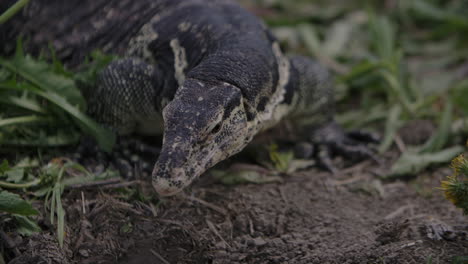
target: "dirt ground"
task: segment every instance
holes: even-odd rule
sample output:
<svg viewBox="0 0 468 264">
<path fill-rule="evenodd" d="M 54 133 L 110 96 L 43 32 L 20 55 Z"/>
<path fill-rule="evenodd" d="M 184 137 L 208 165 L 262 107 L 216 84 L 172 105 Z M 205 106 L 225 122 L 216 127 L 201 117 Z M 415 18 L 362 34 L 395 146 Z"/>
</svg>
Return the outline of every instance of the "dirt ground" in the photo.
<svg viewBox="0 0 468 264">
<path fill-rule="evenodd" d="M 316 169 L 285 175 L 282 182 L 263 184 L 249 184 L 226 186 L 219 183 L 208 173 L 189 190 L 182 194 L 153 203 L 139 201 L 117 190 L 91 189 L 72 189 L 64 194 L 67 226 L 64 250 L 59 249 L 52 227 L 45 218 L 39 222 L 46 231 L 28 238 L 13 237 L 21 254 L 12 260 L 10 264 L 29 263 L 146 263 L 212 263 L 216 264 L 225 263 L 464 263 L 460 256 L 468 256 L 467 219 L 460 211 L 443 199 L 441 191 L 436 188 L 443 177 L 451 173 L 447 168 L 433 169 L 407 181 L 381 181 L 378 176 L 384 170 L 368 160 L 350 167 L 335 175 Z M 146 183 L 139 187 L 143 193 L 151 191 Z M 438 231 L 456 229 L 457 232 L 445 232 L 442 237 Z"/>
</svg>

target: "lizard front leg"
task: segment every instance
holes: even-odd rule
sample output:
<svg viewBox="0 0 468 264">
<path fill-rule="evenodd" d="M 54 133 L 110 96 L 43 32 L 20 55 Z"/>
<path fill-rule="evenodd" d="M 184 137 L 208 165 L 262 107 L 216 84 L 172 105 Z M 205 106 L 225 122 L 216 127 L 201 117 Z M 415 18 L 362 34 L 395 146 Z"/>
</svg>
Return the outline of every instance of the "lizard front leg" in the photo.
<svg viewBox="0 0 468 264">
<path fill-rule="evenodd" d="M 163 87 L 162 74 L 157 66 L 148 64 L 142 60 L 135 58 L 127 58 L 114 61 L 107 66 L 99 75 L 96 89 L 85 94 L 88 104 L 88 113 L 95 118 L 98 122 L 122 135 L 129 134 L 133 132 L 146 132 L 151 134 L 162 133 L 161 94 Z M 154 125 L 151 127 L 146 127 L 149 125 Z"/>
<path fill-rule="evenodd" d="M 316 147 L 314 152 L 320 164 L 332 172 L 336 171 L 331 160 L 332 153 L 336 153 L 351 158 L 370 158 L 376 160 L 374 153 L 368 148 L 367 143 L 378 143 L 378 138 L 375 134 L 364 131 L 358 131 L 346 132 L 333 120 L 334 112 L 334 102 L 332 84 L 332 79 L 328 71 L 316 62 L 308 58 L 298 56 L 290 58 L 291 66 L 291 80 L 286 90 L 286 95 L 285 99 L 290 101 L 291 108 L 290 115 L 301 123 L 304 137 Z"/>
<path fill-rule="evenodd" d="M 161 105 L 164 98 L 162 94 L 163 84 L 162 75 L 157 65 L 151 65 L 139 59 L 133 58 L 126 58 L 113 61 L 99 74 L 96 86 L 88 88 L 84 93 L 88 103 L 88 113 L 104 126 L 121 135 L 125 135 L 137 132 L 141 134 L 152 135 L 162 134 L 163 128 Z M 150 156 L 152 160 L 159 153 L 159 149 L 134 139 L 124 139 L 120 137 L 110 160 L 124 176 L 130 177 L 134 171 L 129 161 L 133 157 Z M 90 144 L 89 140 L 84 140 L 79 150 L 83 158 L 98 153 L 99 162 L 109 163 L 108 155 L 96 151 L 95 144 Z M 143 169 L 148 166 L 148 174 L 152 165 L 143 163 Z M 136 152 L 140 155 L 131 155 Z"/>
</svg>

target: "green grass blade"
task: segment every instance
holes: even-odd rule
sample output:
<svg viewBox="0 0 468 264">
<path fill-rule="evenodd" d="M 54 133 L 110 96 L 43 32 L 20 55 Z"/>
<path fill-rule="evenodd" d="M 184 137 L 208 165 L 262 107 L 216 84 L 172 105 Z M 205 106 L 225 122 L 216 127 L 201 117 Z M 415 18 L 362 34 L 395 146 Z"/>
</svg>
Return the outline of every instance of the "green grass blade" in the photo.
<svg viewBox="0 0 468 264">
<path fill-rule="evenodd" d="M 47 99 L 60 107 L 72 116 L 78 121 L 83 130 L 91 135 L 96 138 L 101 148 L 107 151 L 110 151 L 115 141 L 115 135 L 108 130 L 103 128 L 97 123 L 93 120 L 80 111 L 80 110 L 69 103 L 62 97 L 50 91 L 46 92 L 39 92 L 38 95 Z"/>
<path fill-rule="evenodd" d="M 2 14 L 0 16 L 0 25 L 6 22 L 7 21 L 18 12 L 27 4 L 28 4 L 29 0 L 19 0 L 6 11 Z"/>
<path fill-rule="evenodd" d="M 369 23 L 370 28 L 371 38 L 373 46 L 378 56 L 382 59 L 389 61 L 393 60 L 396 51 L 395 48 L 395 41 L 396 31 L 393 25 L 390 20 L 386 17 L 382 16 L 377 17 L 371 14 L 370 25 Z"/>
<path fill-rule="evenodd" d="M 110 151 L 115 141 L 115 135 L 108 130 L 102 127 L 97 123 L 93 120 L 87 116 L 76 107 L 72 105 L 63 97 L 56 93 L 52 91 L 43 91 L 35 86 L 24 84 L 20 85 L 13 83 L 9 82 L 9 83 L 0 84 L 0 89 L 5 89 L 23 91 L 28 91 L 45 99 L 51 102 L 59 107 L 72 116 L 79 126 L 87 133 L 93 136 L 98 142 L 101 148 L 107 151 Z"/>
<path fill-rule="evenodd" d="M 434 135 L 430 138 L 422 148 L 420 152 L 423 153 L 439 151 L 444 147 L 448 140 L 451 132 L 451 125 L 453 118 L 453 105 L 451 101 L 447 99 L 446 105 L 439 124 L 438 129 Z"/>
<path fill-rule="evenodd" d="M 379 153 L 382 153 L 388 150 L 393 142 L 395 134 L 399 128 L 400 124 L 401 108 L 399 105 L 394 105 L 390 111 L 388 115 L 388 116 L 385 127 L 385 132 L 384 137 L 378 149 Z"/>
<path fill-rule="evenodd" d="M 432 4 L 426 0 L 412 0 L 412 9 L 418 14 L 433 20 L 438 21 L 449 23 L 453 26 L 461 28 L 468 29 L 468 20 L 466 18 L 450 12 L 446 10 Z"/>
<path fill-rule="evenodd" d="M 347 74 L 340 77 L 339 80 L 341 82 L 350 82 L 363 76 L 371 73 L 381 68 L 383 66 L 379 63 L 368 61 L 364 61 L 353 67 L 351 71 Z"/>
<path fill-rule="evenodd" d="M 35 100 L 22 96 L 5 95 L 4 97 L 0 98 L 0 104 L 2 104 L 14 106 L 29 111 L 39 114 L 46 114 L 46 109 L 42 106 Z"/>
<path fill-rule="evenodd" d="M 399 177 L 407 175 L 414 175 L 420 172 L 429 165 L 437 163 L 446 163 L 465 150 L 463 146 L 455 146 L 453 147 L 436 152 L 428 153 L 416 153 L 409 150 L 403 153 L 399 159 L 392 165 L 389 175 L 385 176 L 385 178 L 392 178 Z"/>
<path fill-rule="evenodd" d="M 35 123 L 42 122 L 47 122 L 48 120 L 47 118 L 41 117 L 34 115 L 30 115 L 32 116 L 26 116 L 16 117 L 12 118 L 0 119 L 0 128 L 2 127 L 14 125 L 25 124 Z"/>
<path fill-rule="evenodd" d="M 57 194 L 55 190 L 56 190 L 56 186 L 59 184 L 56 183 L 51 192 L 50 205 L 50 220 L 51 224 L 54 224 L 55 222 L 56 202 L 56 196 Z"/>
<path fill-rule="evenodd" d="M 65 212 L 63 208 L 61 200 L 61 196 L 63 189 L 63 188 L 62 184 L 57 184 L 56 187 L 58 188 L 54 188 L 54 192 L 57 192 L 55 196 L 56 198 L 56 202 L 55 200 L 57 211 L 57 236 L 59 244 L 62 249 L 63 246 L 65 233 L 64 229 L 65 225 Z"/>
<path fill-rule="evenodd" d="M 398 101 L 406 112 L 411 115 L 414 115 L 414 112 L 413 107 L 408 99 L 408 95 L 403 88 L 397 77 L 386 70 L 381 70 L 380 73 L 382 77 L 386 82 L 387 83 L 390 90 L 394 96 Z"/>
<path fill-rule="evenodd" d="M 10 71 L 20 76 L 34 85 L 42 91 L 52 91 L 61 95 L 73 104 L 83 107 L 85 103 L 84 99 L 81 95 L 79 90 L 72 79 L 60 74 L 55 73 L 52 66 L 43 61 L 35 60 L 31 57 L 27 55 L 23 56 L 17 54 L 11 59 L 0 58 L 0 65 L 1 65 Z"/>
</svg>

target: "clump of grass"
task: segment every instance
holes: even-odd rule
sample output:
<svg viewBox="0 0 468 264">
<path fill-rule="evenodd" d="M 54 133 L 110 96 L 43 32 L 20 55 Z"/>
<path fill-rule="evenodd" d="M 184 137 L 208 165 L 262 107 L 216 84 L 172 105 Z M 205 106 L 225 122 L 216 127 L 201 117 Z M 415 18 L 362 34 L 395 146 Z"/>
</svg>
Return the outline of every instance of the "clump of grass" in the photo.
<svg viewBox="0 0 468 264">
<path fill-rule="evenodd" d="M 19 42 L 16 53 L 12 58 L 0 58 L 0 145 L 13 146 L 35 146 L 48 147 L 68 145 L 77 143 L 82 134 L 88 134 L 94 137 L 100 146 L 106 150 L 110 150 L 116 137 L 111 132 L 103 128 L 85 114 L 86 104 L 84 99 L 75 82 L 75 78 L 93 75 L 89 74 L 71 74 L 59 62 L 49 63 L 44 59 L 35 59 L 23 53 L 21 42 Z"/>
<path fill-rule="evenodd" d="M 14 192 L 25 190 L 32 191 L 34 198 L 44 200 L 45 207 L 50 217 L 50 222 L 57 225 L 57 236 L 60 247 L 63 245 L 65 234 L 65 211 L 62 204 L 62 195 L 65 189 L 71 185 L 92 182 L 117 177 L 118 175 L 110 171 L 106 171 L 99 175 L 94 175 L 87 171 L 84 167 L 77 163 L 65 158 L 58 158 L 54 159 L 41 167 L 38 160 L 26 158 L 14 166 L 10 167 L 5 159 L 0 165 L 0 213 L 4 212 L 17 221 L 17 230 L 24 234 L 40 231 L 40 229 L 30 217 L 38 214 L 31 204 Z M 3 221 L 0 216 L 0 223 L 5 222 Z"/>
<path fill-rule="evenodd" d="M 80 72 L 74 73 L 68 71 L 63 64 L 55 59 L 51 62 L 43 58 L 34 58 L 23 52 L 22 43 L 18 39 L 16 53 L 10 58 L 0 57 L 0 146 L 17 147 L 55 147 L 76 144 L 82 134 L 92 135 L 103 150 L 110 150 L 116 137 L 86 115 L 86 103 L 76 83 L 86 86 L 93 85 L 98 72 L 115 58 L 96 52 L 91 55 L 92 62 L 87 61 Z M 43 199 L 52 224 L 56 224 L 58 243 L 63 246 L 65 234 L 65 211 L 62 204 L 62 195 L 66 187 L 72 184 L 84 183 L 117 176 L 113 173 L 106 172 L 100 175 L 92 175 L 83 166 L 68 159 L 58 158 L 41 167 L 39 160 L 26 158 L 11 167 L 5 159 L 0 165 L 0 225 L 11 223 L 19 233 L 27 235 L 41 230 L 32 217 L 38 214 L 27 198 L 31 198 L 31 192 L 34 199 Z M 3 14 L 0 15 L 0 24 L 4 23 L 24 6 L 29 0 L 20 0 Z"/>
<path fill-rule="evenodd" d="M 422 0 L 380 1 L 324 1 L 317 2 L 297 0 L 273 6 L 269 16 L 276 21 L 280 21 L 281 14 L 297 13 L 301 19 L 298 23 L 287 23 L 278 28 L 278 36 L 285 46 L 294 48 L 293 52 L 311 55 L 335 73 L 337 82 L 335 91 L 338 105 L 345 104 L 355 105 L 359 102 L 359 107 L 348 107 L 343 111 L 338 111 L 336 118 L 339 123 L 348 129 L 383 127 L 383 140 L 378 148 L 379 154 L 388 151 L 400 137 L 399 132 L 402 127 L 414 120 L 421 119 L 434 123 L 438 128 L 427 141 L 419 145 L 403 145 L 401 157 L 385 177 L 398 177 L 416 174 L 434 163 L 447 163 L 462 151 L 463 147 L 459 145 L 459 140 L 468 129 L 466 115 L 468 111 L 468 82 L 465 74 L 458 74 L 466 71 L 467 38 L 465 33 L 468 28 L 468 19 L 462 15 L 467 12 L 468 6 L 461 1 L 426 1 Z M 325 16 L 316 14 L 315 11 L 331 14 Z M 464 127 L 455 131 L 454 127 Z M 275 4 L 280 1 L 267 1 Z M 270 24 L 277 26 L 276 22 Z"/>
<path fill-rule="evenodd" d="M 464 214 L 467 215 L 468 213 L 468 160 L 465 154 L 461 154 L 453 159 L 451 165 L 452 170 L 453 168 L 453 175 L 447 176 L 445 180 L 441 182 L 441 188 L 444 192 L 445 197 L 456 206 L 462 209 Z"/>
<path fill-rule="evenodd" d="M 94 137 L 103 149 L 110 150 L 115 137 L 108 131 L 102 128 L 85 114 L 86 106 L 84 99 L 76 85 L 75 79 L 84 82 L 91 80 L 92 74 L 98 70 L 95 65 L 101 66 L 101 62 L 109 62 L 101 57 L 88 70 L 78 74 L 69 73 L 62 64 L 56 60 L 52 63 L 47 62 L 45 58 L 34 58 L 23 53 L 22 42 L 18 40 L 15 55 L 9 58 L 0 57 L 0 146 L 33 146 L 50 147 L 68 145 L 78 142 L 81 133 L 86 133 Z M 20 0 L 0 15 L 0 24 L 4 23 L 28 3 L 28 0 Z"/>
</svg>

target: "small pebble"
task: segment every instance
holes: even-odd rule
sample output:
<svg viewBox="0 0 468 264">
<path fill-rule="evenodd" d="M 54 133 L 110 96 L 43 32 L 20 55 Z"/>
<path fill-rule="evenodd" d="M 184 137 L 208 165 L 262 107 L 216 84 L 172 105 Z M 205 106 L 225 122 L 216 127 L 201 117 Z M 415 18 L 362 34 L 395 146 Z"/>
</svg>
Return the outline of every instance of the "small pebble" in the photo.
<svg viewBox="0 0 468 264">
<path fill-rule="evenodd" d="M 259 237 L 253 239 L 253 244 L 258 247 L 261 246 L 263 246 L 267 244 L 267 243 L 263 238 Z"/>
<path fill-rule="evenodd" d="M 79 252 L 80 255 L 84 257 L 89 257 L 89 251 L 84 249 L 80 249 Z"/>
</svg>

